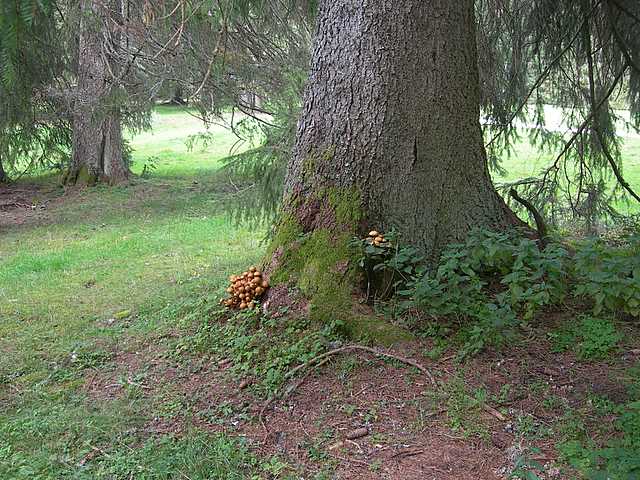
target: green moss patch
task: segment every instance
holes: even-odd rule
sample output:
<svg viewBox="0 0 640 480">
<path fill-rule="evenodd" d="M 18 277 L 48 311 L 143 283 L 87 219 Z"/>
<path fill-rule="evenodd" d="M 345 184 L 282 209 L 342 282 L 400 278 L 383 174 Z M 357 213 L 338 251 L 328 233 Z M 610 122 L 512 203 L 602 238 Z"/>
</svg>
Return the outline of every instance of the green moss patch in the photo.
<svg viewBox="0 0 640 480">
<path fill-rule="evenodd" d="M 345 324 L 344 327 L 345 333 L 351 338 L 366 340 L 371 340 L 372 342 L 386 346 L 409 341 L 415 339 L 414 335 L 409 331 L 392 324 L 378 317 L 371 315 L 357 314 L 353 314 Z"/>
<path fill-rule="evenodd" d="M 351 338 L 366 339 L 379 343 L 388 344 L 408 339 L 412 336 L 404 330 L 392 325 L 377 317 L 354 313 L 354 294 L 359 281 L 359 273 L 355 265 L 355 253 L 350 245 L 356 225 L 360 218 L 360 198 L 356 191 L 324 190 L 324 202 L 336 220 L 330 225 L 304 234 L 302 226 L 297 223 L 293 214 L 284 215 L 278 226 L 275 237 L 268 251 L 268 261 L 278 251 L 280 255 L 270 278 L 271 284 L 275 286 L 285 284 L 297 287 L 309 303 L 309 319 L 316 324 L 325 325 L 338 321 L 343 325 L 345 333 Z M 323 219 L 327 212 L 322 212 Z"/>
</svg>

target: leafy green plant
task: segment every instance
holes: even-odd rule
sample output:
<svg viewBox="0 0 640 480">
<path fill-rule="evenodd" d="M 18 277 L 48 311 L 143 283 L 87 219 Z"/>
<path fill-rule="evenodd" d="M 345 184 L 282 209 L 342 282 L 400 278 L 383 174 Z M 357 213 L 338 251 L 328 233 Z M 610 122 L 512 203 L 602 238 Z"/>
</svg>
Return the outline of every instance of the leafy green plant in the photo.
<svg viewBox="0 0 640 480">
<path fill-rule="evenodd" d="M 244 310 L 229 316 L 225 310 L 216 309 L 201 325 L 198 331 L 191 337 L 187 338 L 176 347 L 180 350 L 205 351 L 211 347 L 233 361 L 233 369 L 239 374 L 260 379 L 255 385 L 266 393 L 273 393 L 285 382 L 285 374 L 294 366 L 305 362 L 322 353 L 330 343 L 340 339 L 338 332 L 341 324 L 337 321 L 326 325 L 314 325 L 308 319 L 292 318 L 285 316 L 272 317 L 264 316 L 258 311 Z"/>
<path fill-rule="evenodd" d="M 578 357 L 583 360 L 606 358 L 609 353 L 614 349 L 622 337 L 611 320 L 587 316 L 582 316 L 580 322 L 575 325 L 566 327 L 566 326 L 555 332 L 550 332 L 548 335 L 552 342 L 552 351 L 556 352 L 560 352 L 573 349 Z"/>
<path fill-rule="evenodd" d="M 640 362 L 634 366 L 628 369 L 627 372 L 628 377 L 627 384 L 627 389 L 631 398 L 640 398 Z"/>
<path fill-rule="evenodd" d="M 277 456 L 273 456 L 266 461 L 261 464 L 261 466 L 264 472 L 270 475 L 270 477 L 275 479 L 280 478 L 283 472 L 290 468 L 288 463 L 281 461 Z"/>
<path fill-rule="evenodd" d="M 559 246 L 551 244 L 541 252 L 535 242 L 520 236 L 513 232 L 499 233 L 476 229 L 464 243 L 451 245 L 443 252 L 437 271 L 414 276 L 405 289 L 399 292 L 405 297 L 405 307 L 410 308 L 417 307 L 432 315 L 463 321 L 468 326 L 462 333 L 463 355 L 476 353 L 488 345 L 498 345 L 508 339 L 519 322 L 531 320 L 539 308 L 561 301 L 567 293 L 566 270 L 567 252 Z"/>
<path fill-rule="evenodd" d="M 591 317 L 584 317 L 577 331 L 577 335 L 580 340 L 576 348 L 578 357 L 582 359 L 600 359 L 605 358 L 621 339 L 621 335 L 617 331 L 614 324 L 610 320 Z"/>
<path fill-rule="evenodd" d="M 559 353 L 567 351 L 574 347 L 576 339 L 576 335 L 573 326 L 564 326 L 556 331 L 548 332 L 547 335 L 551 342 L 551 351 L 554 353 Z"/>
<path fill-rule="evenodd" d="M 580 245 L 575 256 L 574 274 L 576 278 L 576 286 L 573 294 L 593 301 L 593 314 L 598 315 L 604 311 L 615 313 L 623 312 L 635 317 L 640 317 L 640 237 L 634 236 L 623 246 L 612 247 L 599 240 L 591 240 Z"/>
<path fill-rule="evenodd" d="M 148 178 L 156 171 L 158 164 L 160 160 L 156 154 L 151 156 L 147 157 L 142 165 L 142 170 L 140 176 L 143 178 Z"/>
<path fill-rule="evenodd" d="M 544 474 L 544 468 L 538 461 L 531 459 L 531 454 L 539 454 L 540 450 L 536 448 L 533 448 L 529 451 L 523 453 L 516 458 L 514 468 L 508 478 L 510 479 L 531 480 L 540 480 L 541 478 L 536 472 Z"/>
<path fill-rule="evenodd" d="M 378 296 L 382 298 L 388 297 L 399 289 L 403 288 L 417 277 L 424 274 L 424 258 L 415 247 L 401 244 L 399 234 L 393 230 L 384 235 L 386 242 L 381 245 L 377 245 L 365 239 L 354 237 L 349 245 L 357 251 L 356 262 L 366 275 L 368 296 Z"/>
<path fill-rule="evenodd" d="M 600 448 L 588 442 L 582 442 L 578 440 L 570 440 L 560 445 L 559 450 L 563 460 L 584 474 L 588 479 L 627 480 L 640 477 L 640 431 L 640 402 L 636 401 L 628 404 L 621 409 L 621 414 L 616 422 L 616 428 L 622 435 L 613 439 L 605 446 Z"/>
</svg>

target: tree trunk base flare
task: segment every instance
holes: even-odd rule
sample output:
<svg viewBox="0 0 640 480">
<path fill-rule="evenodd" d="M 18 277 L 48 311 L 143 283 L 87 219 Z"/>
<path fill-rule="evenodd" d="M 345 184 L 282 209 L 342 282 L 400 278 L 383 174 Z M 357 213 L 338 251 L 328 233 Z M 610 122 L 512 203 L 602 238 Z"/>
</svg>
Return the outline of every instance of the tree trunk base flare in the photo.
<svg viewBox="0 0 640 480">
<path fill-rule="evenodd" d="M 62 183 L 66 185 L 93 186 L 99 183 L 105 183 L 115 185 L 127 182 L 129 178 L 129 170 L 124 160 L 122 152 L 122 134 L 119 114 L 112 114 L 106 117 L 102 122 L 98 122 L 93 119 L 86 121 L 83 114 L 79 114 L 74 124 L 74 153 L 71 167 L 68 172 L 63 175 Z"/>
<path fill-rule="evenodd" d="M 355 262 L 356 253 L 351 244 L 361 218 L 359 195 L 353 192 L 340 193 L 335 191 L 325 193 L 329 203 L 322 205 L 316 202 L 309 204 L 300 203 L 296 212 L 284 214 L 277 227 L 276 234 L 266 254 L 269 263 L 265 268 L 271 287 L 271 295 L 279 291 L 285 296 L 304 303 L 306 308 L 302 309 L 315 324 L 324 325 L 336 322 L 340 331 L 350 338 L 371 341 L 378 344 L 389 345 L 413 339 L 413 335 L 406 330 L 390 323 L 376 315 L 370 307 L 361 302 L 363 277 Z M 274 303 L 279 303 L 271 297 L 267 301 Z M 315 222 L 323 222 L 323 226 L 315 226 Z M 286 289 L 277 289 L 283 285 Z"/>
<path fill-rule="evenodd" d="M 283 212 L 268 254 L 271 285 L 284 284 L 297 288 L 308 303 L 308 315 L 319 322 L 342 321 L 346 331 L 356 337 L 365 335 L 393 343 L 408 334 L 361 310 L 361 276 L 348 243 L 355 237 L 363 238 L 371 230 L 400 232 L 401 242 L 421 249 L 429 266 L 435 267 L 445 245 L 463 240 L 475 228 L 500 230 L 523 225 L 492 186 L 480 125 L 479 89 L 473 0 L 406 0 L 372 0 L 366 3 L 353 0 L 321 0 L 319 6 L 311 66 L 293 155 L 287 169 Z"/>
<path fill-rule="evenodd" d="M 63 174 L 61 182 L 63 185 L 78 186 L 95 186 L 99 180 L 99 175 L 95 173 L 91 173 L 86 165 L 83 165 L 78 168 L 72 168 Z"/>
</svg>

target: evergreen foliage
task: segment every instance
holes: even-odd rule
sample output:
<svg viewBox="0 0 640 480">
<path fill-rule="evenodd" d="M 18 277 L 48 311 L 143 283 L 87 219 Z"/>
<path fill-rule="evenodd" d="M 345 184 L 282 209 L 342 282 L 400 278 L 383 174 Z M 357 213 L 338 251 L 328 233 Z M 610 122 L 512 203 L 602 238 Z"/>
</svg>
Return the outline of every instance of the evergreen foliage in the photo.
<svg viewBox="0 0 640 480">
<path fill-rule="evenodd" d="M 529 138 L 540 150 L 553 153 L 556 159 L 534 178 L 526 178 L 505 187 L 517 187 L 555 224 L 577 217 L 583 220 L 588 230 L 593 231 L 599 219 L 618 216 L 612 205 L 614 199 L 624 197 L 634 202 L 640 199 L 624 179 L 620 152 L 621 140 L 615 127 L 622 123 L 626 128 L 637 129 L 640 123 L 640 4 L 632 0 L 511 0 L 507 1 L 481 0 L 477 3 L 479 30 L 479 60 L 482 77 L 482 108 L 486 117 L 488 149 L 493 165 L 499 167 L 499 155 L 508 154 L 519 134 L 514 123 L 526 124 Z M 551 104 L 562 108 L 564 123 L 560 131 L 553 131 L 545 123 L 544 106 Z M 618 108 L 629 108 L 632 116 L 624 120 Z M 617 186 L 612 192 L 607 187 L 608 179 L 615 179 Z"/>
<path fill-rule="evenodd" d="M 611 205 L 622 198 L 636 202 L 640 197 L 625 180 L 617 127 L 640 128 L 640 4 L 632 0 L 477 0 L 476 5 L 479 67 L 481 74 L 481 106 L 491 167 L 501 169 L 501 159 L 513 153 L 514 143 L 524 131 L 539 150 L 553 153 L 556 158 L 533 178 L 525 178 L 500 187 L 515 188 L 539 209 L 548 221 L 556 225 L 578 220 L 593 233 L 603 221 L 620 215 Z M 126 0 L 111 9 L 110 22 L 118 27 L 107 32 L 109 51 L 120 72 L 111 79 L 115 86 L 112 100 L 123 107 L 123 122 L 131 128 L 149 128 L 149 108 L 157 99 L 178 97 L 196 108 L 205 123 L 225 121 L 242 139 L 256 147 L 230 158 L 228 169 L 249 181 L 239 218 L 265 218 L 277 211 L 285 168 L 295 137 L 295 128 L 309 60 L 316 0 L 228 0 L 212 3 L 177 0 L 165 2 L 135 2 Z M 15 127 L 31 116 L 36 102 L 44 103 L 61 126 L 70 100 L 53 78 L 73 80 L 73 65 L 64 54 L 73 50 L 74 1 L 21 0 L 0 6 L 0 48 L 3 108 L 0 120 L 4 132 L 11 126 L 14 137 L 12 144 L 29 145 L 23 151 L 41 151 L 22 137 L 15 137 Z M 552 130 L 545 122 L 545 104 L 561 107 L 565 120 L 561 130 Z M 16 163 L 6 145 L 1 154 L 5 164 Z M 53 95 L 34 95 L 38 85 L 48 85 Z M 630 108 L 631 116 L 623 119 L 617 108 Z M 63 141 L 65 136 L 58 131 L 45 137 Z M 607 186 L 612 179 L 618 185 L 612 190 Z"/>
<path fill-rule="evenodd" d="M 67 160 L 70 143 L 70 129 L 68 119 L 62 114 L 63 106 L 48 95 L 47 90 L 64 69 L 64 57 L 59 46 L 52 0 L 21 0 L 0 3 L 0 166 L 0 172 L 6 171 L 8 175 L 25 171 L 31 168 L 48 168 L 59 166 Z"/>
<path fill-rule="evenodd" d="M 639 128 L 640 96 L 640 4 L 631 0 L 585 0 L 581 1 L 519 0 L 479 0 L 476 5 L 478 35 L 478 59 L 481 75 L 481 101 L 490 165 L 500 171 L 502 158 L 513 153 L 514 144 L 524 131 L 532 143 L 542 151 L 554 153 L 556 159 L 533 178 L 527 178 L 502 186 L 505 192 L 514 187 L 537 207 L 552 225 L 580 222 L 588 232 L 593 232 L 603 220 L 616 219 L 620 214 L 611 206 L 621 198 L 634 202 L 640 199 L 624 179 L 623 163 L 620 152 L 621 140 L 615 128 L 621 124 L 630 129 Z M 261 124 L 263 147 L 234 158 L 230 165 L 235 171 L 248 176 L 260 193 L 250 190 L 253 201 L 242 204 L 258 215 L 274 210 L 295 133 L 298 102 L 302 91 L 301 72 L 305 72 L 307 59 L 303 54 L 284 59 L 274 55 L 275 63 L 257 70 L 239 69 L 245 75 L 255 84 L 273 77 L 271 72 L 280 72 L 279 82 L 260 92 L 266 100 L 288 94 L 288 102 L 274 102 L 268 110 L 272 117 L 252 117 Z M 263 1 L 259 8 L 251 2 L 242 2 L 241 15 L 254 14 L 240 19 L 252 23 L 258 17 L 262 27 L 282 19 L 275 2 Z M 281 40 L 301 52 L 310 48 L 310 39 L 293 35 L 290 24 L 282 30 Z M 562 109 L 564 123 L 560 131 L 553 130 L 545 122 L 545 105 L 555 105 Z M 313 18 L 308 15 L 295 17 L 302 27 L 308 28 Z M 272 45 L 256 34 L 251 37 L 269 51 Z M 631 116 L 625 120 L 618 112 L 619 108 L 630 108 Z M 211 105 L 201 104 L 203 111 L 217 111 Z M 237 63 L 246 66 L 251 64 L 250 56 Z M 293 65 L 295 75 L 281 74 Z M 607 185 L 613 179 L 618 185 L 611 191 Z M 282 82 L 289 82 L 289 88 L 282 88 Z"/>
</svg>

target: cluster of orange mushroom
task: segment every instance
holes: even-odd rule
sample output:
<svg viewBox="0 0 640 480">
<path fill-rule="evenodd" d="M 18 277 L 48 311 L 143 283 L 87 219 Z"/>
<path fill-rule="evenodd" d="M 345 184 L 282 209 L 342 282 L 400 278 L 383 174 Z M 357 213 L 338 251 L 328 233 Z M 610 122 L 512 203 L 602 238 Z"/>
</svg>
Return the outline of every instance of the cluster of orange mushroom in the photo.
<svg viewBox="0 0 640 480">
<path fill-rule="evenodd" d="M 366 240 L 369 244 L 380 247 L 385 247 L 390 245 L 389 241 L 385 239 L 384 235 L 378 231 L 372 230 L 369 234 Z"/>
<path fill-rule="evenodd" d="M 255 267 L 251 267 L 240 275 L 233 275 L 229 278 L 230 284 L 226 291 L 231 296 L 221 300 L 221 304 L 231 309 L 240 309 L 255 308 L 257 305 L 257 299 L 265 293 L 269 286 L 268 281 L 263 278 L 262 273 Z"/>
</svg>

